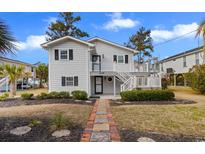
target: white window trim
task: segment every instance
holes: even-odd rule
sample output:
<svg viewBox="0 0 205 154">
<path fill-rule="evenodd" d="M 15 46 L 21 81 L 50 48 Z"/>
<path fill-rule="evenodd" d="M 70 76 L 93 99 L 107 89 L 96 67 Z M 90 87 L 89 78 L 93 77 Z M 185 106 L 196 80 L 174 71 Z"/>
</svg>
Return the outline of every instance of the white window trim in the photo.
<svg viewBox="0 0 205 154">
<path fill-rule="evenodd" d="M 68 50 L 67 49 L 59 49 L 59 59 L 62 60 L 69 60 L 69 58 L 68 55 L 69 57 Z M 61 52 L 63 51 L 67 51 L 67 59 L 62 59 L 61 56 Z"/>
<path fill-rule="evenodd" d="M 117 55 L 117 64 L 125 64 L 125 55 Z M 119 63 L 119 56 L 122 56 L 123 58 L 123 62 L 121 63 Z"/>
</svg>

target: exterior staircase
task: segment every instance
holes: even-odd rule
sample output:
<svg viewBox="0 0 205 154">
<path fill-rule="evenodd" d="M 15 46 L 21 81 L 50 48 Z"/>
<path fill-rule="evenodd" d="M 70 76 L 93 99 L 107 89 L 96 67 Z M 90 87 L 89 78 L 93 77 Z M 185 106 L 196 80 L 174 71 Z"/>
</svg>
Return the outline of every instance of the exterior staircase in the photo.
<svg viewBox="0 0 205 154">
<path fill-rule="evenodd" d="M 9 89 L 8 85 L 9 81 L 9 78 L 7 77 L 3 77 L 5 78 L 0 79 L 0 92 L 4 91 L 8 91 Z"/>
</svg>

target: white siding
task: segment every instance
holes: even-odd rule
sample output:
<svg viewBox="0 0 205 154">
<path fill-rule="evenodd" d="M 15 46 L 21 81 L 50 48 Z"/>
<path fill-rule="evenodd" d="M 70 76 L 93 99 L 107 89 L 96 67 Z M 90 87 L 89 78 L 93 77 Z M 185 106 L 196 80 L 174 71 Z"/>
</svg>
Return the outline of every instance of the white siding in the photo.
<svg viewBox="0 0 205 154">
<path fill-rule="evenodd" d="M 104 53 L 104 58 L 101 58 L 101 67 L 102 71 L 110 71 L 127 72 L 133 72 L 134 68 L 134 62 L 133 53 L 124 49 L 117 47 L 114 46 L 100 41 L 95 41 L 96 48 L 97 54 L 102 56 Z M 123 64 L 118 64 L 117 62 L 116 66 L 113 66 L 113 55 L 128 55 L 128 64 L 122 63 Z"/>
<path fill-rule="evenodd" d="M 70 92 L 74 90 L 84 90 L 88 92 L 89 95 L 88 76 L 88 50 L 89 50 L 88 46 L 84 45 L 80 43 L 77 43 L 73 41 L 67 41 L 65 42 L 60 44 L 53 47 L 49 49 L 49 91 L 70 91 Z M 55 60 L 54 57 L 54 50 L 56 49 L 73 49 L 73 59 L 72 61 L 66 60 Z M 62 75 L 67 77 L 72 76 L 78 76 L 78 86 L 62 86 L 61 83 L 61 79 Z"/>
<path fill-rule="evenodd" d="M 184 73 L 188 72 L 190 68 L 191 68 L 195 65 L 196 65 L 195 53 L 193 53 L 191 54 L 186 56 L 186 67 L 183 67 L 183 58 L 184 56 L 177 58 L 176 58 L 172 60 L 172 59 L 165 62 L 163 62 L 163 72 L 166 73 L 167 68 L 174 68 L 172 69 L 176 72 L 173 73 Z M 201 52 L 200 51 L 199 58 L 199 63 L 202 64 L 203 62 L 203 57 L 202 59 L 203 55 L 202 57 L 203 53 Z M 160 69 L 161 71 L 161 68 Z"/>
</svg>

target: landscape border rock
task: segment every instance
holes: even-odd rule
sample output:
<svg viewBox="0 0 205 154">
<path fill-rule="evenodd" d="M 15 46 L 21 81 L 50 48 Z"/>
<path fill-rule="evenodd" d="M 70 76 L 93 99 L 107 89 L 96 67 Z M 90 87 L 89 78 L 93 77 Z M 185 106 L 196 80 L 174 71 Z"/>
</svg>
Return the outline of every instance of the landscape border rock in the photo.
<svg viewBox="0 0 205 154">
<path fill-rule="evenodd" d="M 26 134 L 31 131 L 31 127 L 27 126 L 21 126 L 23 127 L 18 127 L 14 129 L 10 130 L 10 134 L 17 135 L 19 136 L 22 135 Z"/>
<path fill-rule="evenodd" d="M 71 132 L 72 131 L 64 129 L 62 130 L 58 130 L 53 132 L 52 135 L 53 136 L 57 138 L 64 137 L 65 136 L 69 136 Z"/>
</svg>

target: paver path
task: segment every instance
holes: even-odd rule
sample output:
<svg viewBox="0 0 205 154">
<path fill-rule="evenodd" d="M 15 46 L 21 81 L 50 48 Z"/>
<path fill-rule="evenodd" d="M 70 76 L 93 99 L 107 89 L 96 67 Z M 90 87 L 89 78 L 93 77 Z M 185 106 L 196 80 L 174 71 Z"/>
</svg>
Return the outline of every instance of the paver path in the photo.
<svg viewBox="0 0 205 154">
<path fill-rule="evenodd" d="M 115 123 L 112 118 L 112 115 L 109 103 L 109 100 L 103 99 L 98 99 L 94 105 L 93 109 L 91 113 L 87 122 L 87 125 L 82 135 L 81 140 L 83 142 L 105 142 L 120 141 L 120 136 Z"/>
</svg>

